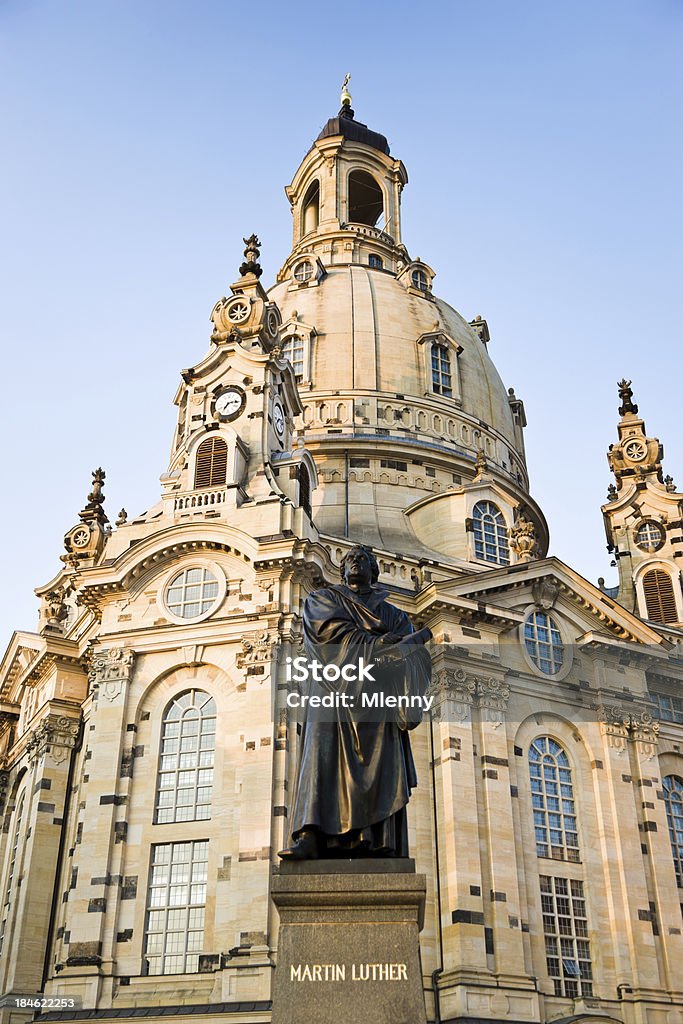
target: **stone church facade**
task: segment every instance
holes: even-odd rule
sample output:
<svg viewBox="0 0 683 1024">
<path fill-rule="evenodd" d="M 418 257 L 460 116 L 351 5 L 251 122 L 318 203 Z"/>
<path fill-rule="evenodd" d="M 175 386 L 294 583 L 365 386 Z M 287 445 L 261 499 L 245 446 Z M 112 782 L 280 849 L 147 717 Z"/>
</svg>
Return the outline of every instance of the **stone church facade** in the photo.
<svg viewBox="0 0 683 1024">
<path fill-rule="evenodd" d="M 608 455 L 613 478 L 602 516 L 619 574 L 618 588 L 595 586 L 548 553 L 548 525 L 530 493 L 524 449 L 525 406 L 494 369 L 486 320 L 467 321 L 434 293 L 434 269 L 409 255 L 401 237 L 401 201 L 408 174 L 383 137 L 355 119 L 346 93 L 340 114 L 327 122 L 286 189 L 293 216 L 293 247 L 270 290 L 262 286 L 258 238 L 248 238 L 239 277 L 214 307 L 208 353 L 181 374 L 176 431 L 158 505 L 138 517 L 108 520 L 100 469 L 76 524 L 66 533 L 61 571 L 40 589 L 39 631 L 14 633 L 0 666 L 0 776 L 3 822 L 0 845 L 0 1012 L 8 1023 L 32 1019 L 29 997 L 45 996 L 47 1020 L 164 1018 L 268 1022 L 279 927 L 268 889 L 278 850 L 285 844 L 298 734 L 285 706 L 282 653 L 300 643 L 302 600 L 316 586 L 338 579 L 342 555 L 357 541 L 373 546 L 390 599 L 433 632 L 435 713 L 412 734 L 420 785 L 409 805 L 410 849 L 429 887 L 420 956 L 429 1021 L 680 1023 L 683 1019 L 683 497 L 662 469 L 662 446 L 647 434 L 629 382 L 621 381 L 618 433 Z"/>
</svg>

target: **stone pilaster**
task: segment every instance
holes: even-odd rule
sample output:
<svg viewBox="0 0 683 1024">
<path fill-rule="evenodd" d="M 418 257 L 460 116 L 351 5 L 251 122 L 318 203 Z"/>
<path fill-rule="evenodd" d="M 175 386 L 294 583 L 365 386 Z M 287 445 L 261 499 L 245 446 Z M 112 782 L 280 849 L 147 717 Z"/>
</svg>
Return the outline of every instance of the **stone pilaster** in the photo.
<svg viewBox="0 0 683 1024">
<path fill-rule="evenodd" d="M 84 743 L 86 748 L 79 810 L 84 824 L 74 851 L 70 888 L 63 894 L 67 905 L 65 932 L 69 935 L 68 955 L 60 977 L 60 988 L 83 994 L 84 1005 L 94 1005 L 100 990 L 98 975 L 111 973 L 115 911 L 122 886 L 137 883 L 137 879 L 123 879 L 113 870 L 112 861 L 119 849 L 116 845 L 116 822 L 125 817 L 128 777 L 121 778 L 120 771 L 128 735 L 126 731 L 127 692 L 133 669 L 134 656 L 131 650 L 116 647 L 95 651 L 89 676 L 93 698 L 91 714 L 85 728 Z M 71 983 L 71 977 L 89 974 L 89 981 L 80 989 Z"/>
</svg>

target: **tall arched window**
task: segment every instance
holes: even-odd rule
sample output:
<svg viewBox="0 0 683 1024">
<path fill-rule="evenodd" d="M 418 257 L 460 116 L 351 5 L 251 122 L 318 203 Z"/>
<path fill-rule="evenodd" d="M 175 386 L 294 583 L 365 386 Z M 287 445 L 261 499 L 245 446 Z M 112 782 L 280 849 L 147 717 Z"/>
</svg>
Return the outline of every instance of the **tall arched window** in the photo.
<svg viewBox="0 0 683 1024">
<path fill-rule="evenodd" d="M 432 390 L 437 394 L 447 397 L 453 397 L 453 392 L 451 362 L 449 349 L 445 344 L 438 342 L 433 342 L 431 348 L 431 358 Z"/>
<path fill-rule="evenodd" d="M 228 446 L 224 439 L 216 435 L 205 440 L 200 444 L 196 454 L 194 488 L 198 489 L 225 485 L 227 477 L 227 466 Z"/>
<path fill-rule="evenodd" d="M 577 823 L 570 764 L 566 753 L 559 743 L 549 736 L 538 737 L 531 745 L 529 752 L 529 764 L 537 855 L 541 857 L 579 862 Z"/>
<path fill-rule="evenodd" d="M 284 340 L 282 347 L 282 356 L 289 361 L 292 367 L 297 383 L 301 383 L 304 378 L 304 338 L 296 334 L 290 336 Z"/>
<path fill-rule="evenodd" d="M 14 890 L 14 881 L 16 869 L 18 852 L 25 801 L 25 788 L 19 796 L 15 811 L 14 826 L 12 833 L 12 844 L 10 850 L 4 902 L 0 924 L 0 952 L 2 951 Z"/>
<path fill-rule="evenodd" d="M 677 883 L 679 887 L 683 889 L 683 780 L 677 776 L 672 775 L 663 778 L 663 786 L 668 826 Z"/>
<path fill-rule="evenodd" d="M 498 506 L 489 501 L 480 501 L 473 508 L 473 528 L 475 552 L 476 558 L 500 565 L 509 565 L 509 555 L 508 534 L 504 517 Z"/>
<path fill-rule="evenodd" d="M 382 216 L 384 207 L 382 190 L 375 179 L 367 171 L 355 170 L 350 173 L 348 180 L 348 222 L 375 226 Z"/>
<path fill-rule="evenodd" d="M 664 624 L 669 623 L 676 623 L 678 619 L 678 614 L 671 575 L 663 569 L 654 568 L 647 571 L 643 577 L 643 589 L 645 600 L 647 618 L 653 621 Z"/>
<path fill-rule="evenodd" d="M 208 693 L 198 690 L 189 690 L 175 698 L 167 708 L 163 717 L 155 818 L 156 823 L 210 819 L 212 791 L 216 724 L 216 711 L 214 699 Z"/>
</svg>

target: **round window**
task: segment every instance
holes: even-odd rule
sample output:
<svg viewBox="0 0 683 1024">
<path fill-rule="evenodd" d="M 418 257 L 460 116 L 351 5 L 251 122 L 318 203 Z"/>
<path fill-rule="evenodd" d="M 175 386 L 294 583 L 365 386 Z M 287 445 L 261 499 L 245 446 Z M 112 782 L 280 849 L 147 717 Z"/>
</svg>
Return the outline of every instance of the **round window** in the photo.
<svg viewBox="0 0 683 1024">
<path fill-rule="evenodd" d="M 208 568 L 197 566 L 191 568 L 187 568 L 176 574 L 167 585 L 164 595 L 165 604 L 171 614 L 183 619 L 192 619 L 207 614 L 217 606 L 219 599 L 219 581 Z"/>
<path fill-rule="evenodd" d="M 308 260 L 304 260 L 297 265 L 294 271 L 294 277 L 297 282 L 304 283 L 310 281 L 313 276 L 313 266 L 312 262 Z"/>
<path fill-rule="evenodd" d="M 229 320 L 234 323 L 241 323 L 248 319 L 250 312 L 250 301 L 246 298 L 239 297 L 230 303 L 227 310 L 227 315 Z"/>
<path fill-rule="evenodd" d="M 565 650 L 559 628 L 555 620 L 545 612 L 537 611 L 531 613 L 526 620 L 524 627 L 524 640 L 527 653 L 535 666 L 546 675 L 556 675 L 563 667 L 565 660 Z"/>
<path fill-rule="evenodd" d="M 661 525 L 653 521 L 647 521 L 640 524 L 636 531 L 635 538 L 636 545 L 642 550 L 649 553 L 655 552 L 663 546 L 665 537 L 664 531 Z"/>
</svg>

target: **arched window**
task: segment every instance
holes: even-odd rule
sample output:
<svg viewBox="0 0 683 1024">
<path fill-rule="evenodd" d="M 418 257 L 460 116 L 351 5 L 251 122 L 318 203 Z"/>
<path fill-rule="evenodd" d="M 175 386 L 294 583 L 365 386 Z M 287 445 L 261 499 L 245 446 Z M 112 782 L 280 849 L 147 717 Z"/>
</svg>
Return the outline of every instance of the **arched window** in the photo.
<svg viewBox="0 0 683 1024">
<path fill-rule="evenodd" d="M 163 718 L 155 817 L 155 823 L 200 820 L 210 818 L 212 792 L 216 723 L 215 699 L 201 690 L 189 690 L 174 699 L 167 708 Z"/>
<path fill-rule="evenodd" d="M 294 372 L 295 378 L 298 383 L 302 382 L 304 378 L 304 340 L 301 336 L 294 334 L 285 339 L 282 346 L 282 354 L 290 363 Z"/>
<path fill-rule="evenodd" d="M 320 189 L 319 181 L 315 180 L 309 187 L 304 198 L 303 205 L 302 234 L 305 235 L 313 231 L 318 227 L 319 219 Z"/>
<path fill-rule="evenodd" d="M 480 501 L 473 508 L 473 528 L 475 552 L 475 558 L 501 565 L 509 565 L 508 533 L 503 515 L 499 508 L 493 503 L 488 501 Z"/>
<path fill-rule="evenodd" d="M 683 779 L 677 776 L 672 775 L 663 778 L 663 786 L 668 826 L 677 883 L 678 887 L 683 888 Z"/>
<path fill-rule="evenodd" d="M 537 855 L 541 857 L 578 862 L 579 858 L 577 823 L 570 764 L 566 752 L 554 739 L 546 736 L 537 738 L 531 745 L 529 752 L 529 764 Z"/>
<path fill-rule="evenodd" d="M 350 173 L 348 180 L 348 222 L 375 226 L 383 213 L 383 194 L 381 188 L 373 177 L 365 171 L 355 170 Z"/>
<path fill-rule="evenodd" d="M 643 575 L 643 588 L 645 600 L 647 618 L 652 621 L 664 624 L 669 623 L 676 623 L 678 619 L 678 614 L 671 575 L 666 570 L 654 568 Z"/>
<path fill-rule="evenodd" d="M 216 435 L 205 440 L 200 444 L 196 454 L 194 488 L 198 489 L 224 485 L 227 478 L 227 466 L 228 446 L 224 439 Z"/>
<path fill-rule="evenodd" d="M 0 953 L 2 950 L 12 901 L 14 886 L 14 881 L 25 801 L 25 788 L 20 795 L 16 806 L 9 861 L 5 891 L 5 896 L 0 925 Z"/>
<path fill-rule="evenodd" d="M 547 675 L 556 675 L 561 669 L 564 663 L 564 646 L 559 628 L 555 620 L 545 612 L 537 611 L 531 613 L 526 620 L 524 626 L 524 638 L 527 653 L 537 668 Z"/>
<path fill-rule="evenodd" d="M 297 469 L 297 477 L 299 484 L 299 503 L 304 509 L 310 517 L 311 514 L 311 490 L 309 473 L 307 467 L 301 462 Z"/>
<path fill-rule="evenodd" d="M 368 263 L 371 268 L 378 269 L 383 269 L 383 262 L 381 257 L 375 254 L 370 254 L 368 258 Z"/>
<path fill-rule="evenodd" d="M 433 342 L 431 348 L 431 357 L 432 389 L 434 393 L 448 397 L 452 397 L 453 393 L 450 354 L 448 347 L 444 343 Z"/>
</svg>

